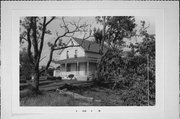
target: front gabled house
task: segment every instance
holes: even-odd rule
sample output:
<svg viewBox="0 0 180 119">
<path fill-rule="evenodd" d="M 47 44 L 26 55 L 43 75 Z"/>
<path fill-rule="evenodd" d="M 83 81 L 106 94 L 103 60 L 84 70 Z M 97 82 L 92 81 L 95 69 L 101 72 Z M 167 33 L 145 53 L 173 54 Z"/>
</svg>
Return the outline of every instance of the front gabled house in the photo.
<svg viewBox="0 0 180 119">
<path fill-rule="evenodd" d="M 99 53 L 99 46 L 97 43 L 90 41 L 77 38 L 71 37 L 67 43 L 67 46 L 72 45 L 81 45 L 77 47 L 69 47 L 62 50 L 58 53 L 56 60 L 54 58 L 53 62 L 57 65 L 56 66 L 58 65 L 58 68 L 55 69 L 53 75 L 56 77 L 62 77 L 62 79 L 68 79 L 68 76 L 72 73 L 77 80 L 85 81 L 89 79 L 93 74 L 94 76 L 96 72 L 98 67 L 97 66 L 98 60 L 100 60 L 101 56 Z"/>
</svg>

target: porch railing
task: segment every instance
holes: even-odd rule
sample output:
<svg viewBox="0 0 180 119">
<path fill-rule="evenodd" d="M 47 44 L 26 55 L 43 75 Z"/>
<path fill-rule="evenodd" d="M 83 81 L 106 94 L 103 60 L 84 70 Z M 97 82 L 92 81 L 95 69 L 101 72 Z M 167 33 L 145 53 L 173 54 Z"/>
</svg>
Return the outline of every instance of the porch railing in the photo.
<svg viewBox="0 0 180 119">
<path fill-rule="evenodd" d="M 58 76 L 62 77 L 66 77 L 71 74 L 74 74 L 74 76 L 79 76 L 84 74 L 85 75 L 84 71 L 73 71 L 67 72 L 58 70 L 54 70 L 54 76 L 56 77 L 60 77 Z"/>
</svg>

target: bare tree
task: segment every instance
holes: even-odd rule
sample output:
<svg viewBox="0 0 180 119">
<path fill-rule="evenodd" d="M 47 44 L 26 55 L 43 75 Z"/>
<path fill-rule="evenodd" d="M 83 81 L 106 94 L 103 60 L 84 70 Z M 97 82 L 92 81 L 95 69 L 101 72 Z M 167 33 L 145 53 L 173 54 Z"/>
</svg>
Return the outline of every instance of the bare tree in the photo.
<svg viewBox="0 0 180 119">
<path fill-rule="evenodd" d="M 49 18 L 45 17 L 25 17 L 20 20 L 20 25 L 21 30 L 19 31 L 22 31 L 20 35 L 20 43 L 22 43 L 25 41 L 27 41 L 27 50 L 29 61 L 32 65 L 33 66 L 32 70 L 31 79 L 31 83 L 32 91 L 37 92 L 35 93 L 39 92 L 39 80 L 41 73 L 46 72 L 49 67 L 51 63 L 53 57 L 53 53 L 54 51 L 64 49 L 70 47 L 78 47 L 82 44 L 76 45 L 72 45 L 68 46 L 64 43 L 62 42 L 62 38 L 66 37 L 70 37 L 74 35 L 77 32 L 88 32 L 88 24 L 84 23 L 85 24 L 80 24 L 80 20 L 79 18 L 78 22 L 66 22 L 64 17 L 61 18 L 62 22 L 62 23 L 59 30 L 63 31 L 65 33 L 59 34 L 57 31 L 56 35 L 57 35 L 55 40 L 52 42 L 48 42 L 48 44 L 50 48 L 50 52 L 48 61 L 44 70 L 40 71 L 39 66 L 41 59 L 42 52 L 44 45 L 44 41 L 46 34 L 51 34 L 51 31 L 47 29 L 47 27 L 52 21 L 56 19 L 56 17 L 51 17 L 48 21 L 47 19 Z M 83 37 L 83 40 L 87 39 L 91 36 L 86 33 L 85 33 Z"/>
</svg>

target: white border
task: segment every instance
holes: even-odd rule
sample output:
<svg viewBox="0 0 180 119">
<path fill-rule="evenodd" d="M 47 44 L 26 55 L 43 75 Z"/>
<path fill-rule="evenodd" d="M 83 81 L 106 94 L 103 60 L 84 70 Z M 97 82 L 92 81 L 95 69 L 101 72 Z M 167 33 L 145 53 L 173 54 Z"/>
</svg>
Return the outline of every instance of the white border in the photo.
<svg viewBox="0 0 180 119">
<path fill-rule="evenodd" d="M 156 51 L 157 56 L 156 57 L 156 67 L 156 84 L 157 92 L 156 90 L 157 95 L 156 106 L 150 107 L 122 107 L 124 106 L 114 108 L 114 106 L 110 107 L 103 107 L 102 112 L 106 113 L 110 110 L 117 113 L 124 112 L 129 112 L 133 109 L 136 112 L 148 112 L 151 110 L 155 111 L 160 110 L 160 106 L 161 108 L 163 104 L 163 86 L 164 82 L 163 71 L 163 40 L 160 39 L 164 39 L 163 36 L 163 12 L 164 11 L 155 9 L 153 10 L 145 9 L 147 10 L 141 9 L 113 9 L 105 10 L 107 9 L 95 10 L 90 10 L 92 9 L 84 10 L 76 9 L 74 10 L 63 10 L 39 11 L 35 10 L 31 11 L 22 10 L 24 11 L 15 10 L 13 11 L 12 16 L 12 27 L 13 25 L 12 32 L 13 30 L 12 39 L 13 39 L 12 44 L 12 57 L 13 55 L 12 62 L 12 77 L 16 77 L 13 80 L 13 96 L 12 100 L 13 108 L 12 106 L 13 112 L 14 113 L 44 113 L 42 112 L 56 113 L 60 111 L 64 113 L 70 112 L 72 113 L 76 111 L 76 108 L 68 107 L 54 107 L 48 108 L 44 107 L 19 107 L 19 82 L 19 76 L 18 74 L 19 70 L 18 63 L 19 65 L 19 60 L 17 56 L 19 56 L 19 42 L 17 42 L 19 38 L 19 18 L 23 16 L 46 16 L 44 15 L 50 16 L 48 15 L 57 16 L 98 16 L 103 15 L 107 16 L 109 15 L 116 16 L 150 16 L 154 17 L 157 25 L 156 26 L 156 35 L 157 33 L 156 40 Z M 86 109 L 93 109 L 100 108 L 102 107 L 86 107 Z M 85 109 L 84 107 L 81 109 Z"/>
<path fill-rule="evenodd" d="M 175 18 L 177 18 L 178 11 L 178 7 L 177 2 L 160 2 L 162 3 L 154 2 L 50 2 L 2 2 L 2 70 L 2 115 L 3 118 L 48 118 L 48 117 L 52 118 L 59 118 L 63 116 L 65 118 L 80 118 L 84 117 L 89 118 L 96 118 L 100 117 L 105 118 L 128 118 L 135 118 L 142 119 L 146 118 L 149 119 L 153 118 L 162 119 L 169 117 L 173 119 L 177 118 L 177 110 L 174 108 L 178 108 L 177 102 L 176 98 L 172 98 L 173 97 L 177 97 L 177 79 L 176 81 L 178 72 L 173 68 L 178 65 L 178 61 L 173 58 L 178 58 L 176 52 L 178 42 L 178 30 L 177 26 L 178 22 Z M 19 77 L 18 73 L 19 63 L 19 45 L 19 16 L 27 16 L 29 15 L 58 16 L 95 16 L 99 15 L 126 16 L 154 16 L 156 20 L 156 55 L 157 53 L 156 60 L 156 90 L 156 106 L 144 107 L 19 107 Z M 87 111 L 85 114 L 79 111 L 86 109 Z M 169 81 L 169 77 L 174 78 L 174 80 Z M 90 112 L 90 110 L 94 110 L 94 113 Z M 97 112 L 100 108 L 101 112 Z M 171 94 L 171 97 L 167 95 Z M 173 109 L 173 113 L 168 111 L 172 111 Z M 175 52 L 174 56 L 172 53 Z M 80 112 L 77 113 L 76 110 Z M 168 102 L 171 100 L 171 103 Z"/>
</svg>

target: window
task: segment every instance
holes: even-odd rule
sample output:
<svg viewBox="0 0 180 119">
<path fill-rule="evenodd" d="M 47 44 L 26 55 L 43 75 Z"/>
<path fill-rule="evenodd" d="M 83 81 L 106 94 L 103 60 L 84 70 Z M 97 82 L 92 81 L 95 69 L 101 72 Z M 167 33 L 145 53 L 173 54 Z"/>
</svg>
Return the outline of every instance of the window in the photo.
<svg viewBox="0 0 180 119">
<path fill-rule="evenodd" d="M 75 54 L 74 57 L 77 58 L 77 50 L 75 50 Z"/>
<path fill-rule="evenodd" d="M 69 57 L 69 51 L 67 51 L 66 54 L 67 60 Z"/>
<path fill-rule="evenodd" d="M 67 68 L 66 71 L 69 72 L 71 71 L 71 65 L 69 64 L 67 64 Z"/>
</svg>

